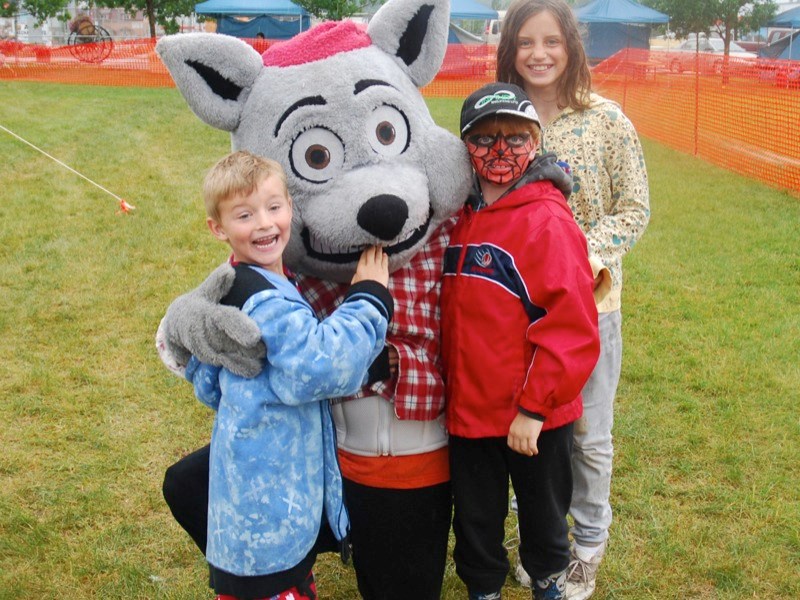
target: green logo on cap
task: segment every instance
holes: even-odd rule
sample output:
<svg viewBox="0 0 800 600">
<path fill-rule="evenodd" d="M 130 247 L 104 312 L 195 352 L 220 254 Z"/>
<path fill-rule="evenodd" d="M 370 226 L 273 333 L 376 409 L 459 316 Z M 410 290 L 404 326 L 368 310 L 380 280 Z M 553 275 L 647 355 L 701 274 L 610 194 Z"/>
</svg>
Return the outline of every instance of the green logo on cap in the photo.
<svg viewBox="0 0 800 600">
<path fill-rule="evenodd" d="M 505 89 L 483 97 L 475 105 L 475 109 L 480 109 L 488 104 L 498 102 L 516 102 L 516 97 L 514 93 Z"/>
</svg>

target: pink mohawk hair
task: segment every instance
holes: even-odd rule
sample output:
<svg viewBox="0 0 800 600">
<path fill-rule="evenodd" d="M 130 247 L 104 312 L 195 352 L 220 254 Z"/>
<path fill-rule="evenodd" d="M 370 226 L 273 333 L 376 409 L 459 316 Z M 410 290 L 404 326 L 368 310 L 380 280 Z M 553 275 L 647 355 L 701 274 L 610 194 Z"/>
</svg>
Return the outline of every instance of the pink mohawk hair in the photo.
<svg viewBox="0 0 800 600">
<path fill-rule="evenodd" d="M 263 66 L 273 66 L 284 67 L 308 63 L 324 59 L 339 53 L 350 51 L 370 46 L 372 42 L 364 27 L 358 25 L 352 21 L 324 22 L 323 23 L 286 41 L 276 43 L 268 48 L 262 55 Z"/>
</svg>

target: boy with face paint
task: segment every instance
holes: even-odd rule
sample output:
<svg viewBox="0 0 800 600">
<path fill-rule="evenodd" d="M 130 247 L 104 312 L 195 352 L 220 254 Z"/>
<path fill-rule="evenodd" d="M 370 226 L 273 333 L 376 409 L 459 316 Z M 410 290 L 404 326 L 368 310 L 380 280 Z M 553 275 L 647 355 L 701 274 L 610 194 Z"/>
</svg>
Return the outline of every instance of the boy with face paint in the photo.
<svg viewBox="0 0 800 600">
<path fill-rule="evenodd" d="M 552 154 L 538 155 L 540 128 L 537 114 L 523 91 L 513 84 L 495 83 L 480 88 L 465 101 L 461 115 L 461 133 L 475 170 L 474 190 L 460 213 L 445 255 L 441 301 L 442 349 L 446 386 L 451 478 L 454 502 L 455 563 L 457 572 L 466 585 L 470 600 L 499 599 L 510 564 L 503 544 L 510 478 L 518 501 L 521 562 L 533 579 L 533 599 L 562 599 L 570 556 L 567 518 L 572 490 L 571 451 L 573 422 L 582 415 L 581 389 L 593 370 L 600 351 L 592 274 L 585 237 L 575 222 L 565 198 L 571 188 L 571 179 Z"/>
</svg>

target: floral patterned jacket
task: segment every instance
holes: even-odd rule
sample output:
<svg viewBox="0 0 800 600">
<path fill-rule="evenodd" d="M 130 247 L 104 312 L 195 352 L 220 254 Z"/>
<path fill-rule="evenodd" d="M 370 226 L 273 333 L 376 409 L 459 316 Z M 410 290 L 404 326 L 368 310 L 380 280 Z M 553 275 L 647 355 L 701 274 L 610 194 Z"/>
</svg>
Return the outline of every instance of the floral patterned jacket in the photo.
<svg viewBox="0 0 800 600">
<path fill-rule="evenodd" d="M 609 268 L 612 279 L 612 287 L 608 295 L 598 306 L 598 312 L 610 312 L 621 308 L 622 274 L 622 259 L 644 232 L 650 217 L 648 179 L 641 145 L 634 127 L 615 102 L 592 93 L 590 108 L 580 111 L 566 108 L 544 128 L 542 139 L 542 152 L 554 152 L 559 159 L 568 163 L 573 179 L 573 191 L 568 201 L 578 224 L 585 233 L 591 255 L 596 256 Z"/>
</svg>

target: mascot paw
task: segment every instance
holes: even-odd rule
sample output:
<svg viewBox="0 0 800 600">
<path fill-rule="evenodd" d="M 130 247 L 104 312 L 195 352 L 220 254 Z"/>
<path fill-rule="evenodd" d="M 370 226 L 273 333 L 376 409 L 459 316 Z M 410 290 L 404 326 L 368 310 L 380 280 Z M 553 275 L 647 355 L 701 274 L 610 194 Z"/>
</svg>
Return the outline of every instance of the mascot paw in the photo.
<svg viewBox="0 0 800 600">
<path fill-rule="evenodd" d="M 198 288 L 177 298 L 169 307 L 159 330 L 163 332 L 162 339 L 157 342 L 160 350 L 162 343 L 166 351 L 161 358 L 170 369 L 169 363 L 164 358 L 164 354 L 169 355 L 179 366 L 185 366 L 191 355 L 207 364 L 223 367 L 240 376 L 253 377 L 261 371 L 266 351 L 257 324 L 235 307 L 220 305 L 220 300 L 228 293 L 235 279 L 235 270 L 227 263 L 215 269 Z"/>
</svg>

